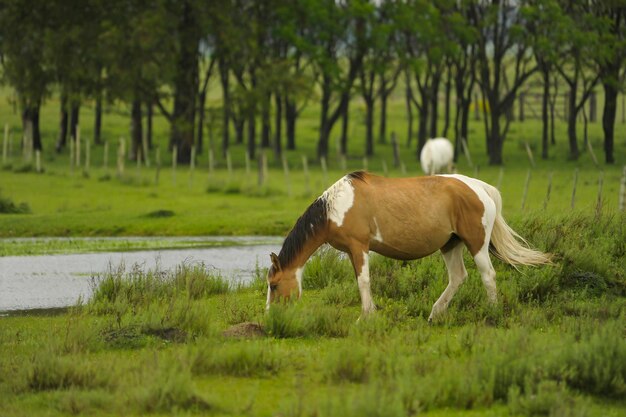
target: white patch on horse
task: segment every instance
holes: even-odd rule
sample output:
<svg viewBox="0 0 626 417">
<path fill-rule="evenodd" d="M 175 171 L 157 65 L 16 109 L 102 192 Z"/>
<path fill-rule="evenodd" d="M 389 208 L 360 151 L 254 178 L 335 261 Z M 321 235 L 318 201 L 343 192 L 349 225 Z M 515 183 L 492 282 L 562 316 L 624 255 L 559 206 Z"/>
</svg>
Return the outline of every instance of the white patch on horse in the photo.
<svg viewBox="0 0 626 417">
<path fill-rule="evenodd" d="M 270 308 L 270 294 L 271 292 L 270 285 L 268 282 L 268 288 L 266 304 L 266 310 L 269 310 Z"/>
<path fill-rule="evenodd" d="M 342 225 L 347 212 L 352 206 L 354 202 L 354 189 L 349 178 L 345 177 L 344 176 L 322 194 L 321 198 L 325 200 L 327 208 L 327 212 L 328 218 L 338 226 Z"/>
<path fill-rule="evenodd" d="M 363 252 L 363 263 L 361 267 L 361 271 L 357 278 L 358 285 L 361 297 L 363 313 L 367 313 L 372 312 L 375 308 L 372 298 L 371 293 L 370 284 L 369 269 L 368 252 Z"/>
<path fill-rule="evenodd" d="M 298 297 L 301 297 L 302 293 L 302 283 L 303 271 L 303 267 L 301 267 L 296 269 L 295 275 L 298 285 L 299 290 L 299 294 Z"/>
<path fill-rule="evenodd" d="M 491 233 L 491 229 L 487 230 L 488 225 L 493 225 L 496 215 L 496 207 L 495 203 L 485 190 L 485 187 L 489 185 L 477 179 L 458 174 L 453 174 L 449 175 L 440 175 L 443 176 L 458 179 L 467 185 L 478 197 L 483 204 L 484 208 L 484 212 L 481 221 L 486 232 L 485 236 L 488 242 Z"/>
<path fill-rule="evenodd" d="M 377 241 L 381 243 L 383 242 L 383 240 L 381 232 L 379 226 L 375 217 L 374 216 L 373 220 L 376 227 L 376 231 L 373 237 L 372 238 Z"/>
</svg>

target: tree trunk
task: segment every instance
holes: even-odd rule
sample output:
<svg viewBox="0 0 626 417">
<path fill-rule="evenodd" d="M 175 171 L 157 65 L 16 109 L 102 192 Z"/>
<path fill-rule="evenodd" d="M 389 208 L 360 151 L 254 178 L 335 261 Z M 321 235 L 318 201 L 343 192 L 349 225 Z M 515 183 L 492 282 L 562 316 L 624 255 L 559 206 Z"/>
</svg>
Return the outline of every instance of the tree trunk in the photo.
<svg viewBox="0 0 626 417">
<path fill-rule="evenodd" d="M 348 137 L 349 121 L 349 103 L 347 103 L 342 113 L 342 125 L 340 143 L 340 154 L 346 156 L 347 154 L 347 147 L 349 136 Z"/>
<path fill-rule="evenodd" d="M 503 161 L 502 158 L 502 147 L 503 143 L 500 128 L 501 108 L 491 108 L 490 118 L 491 122 L 491 128 L 490 133 L 488 151 L 489 149 L 489 165 L 501 165 Z"/>
<path fill-rule="evenodd" d="M 407 148 L 410 148 L 413 135 L 413 118 L 412 103 L 411 99 L 412 93 L 410 83 L 410 77 L 407 70 L 406 75 L 406 81 L 405 98 L 407 117 Z"/>
<path fill-rule="evenodd" d="M 388 98 L 389 94 L 383 85 L 380 100 L 381 107 L 380 112 L 379 139 L 379 144 L 386 144 L 387 120 L 387 110 Z"/>
<path fill-rule="evenodd" d="M 40 130 L 40 103 L 38 103 L 32 107 L 31 111 L 32 123 L 32 131 L 33 149 L 36 150 L 42 151 L 42 144 Z"/>
<path fill-rule="evenodd" d="M 98 93 L 96 98 L 95 107 L 94 133 L 94 144 L 99 145 L 102 143 L 101 138 L 102 114 L 102 98 L 101 93 Z"/>
<path fill-rule="evenodd" d="M 289 96 L 285 96 L 285 111 L 286 133 L 287 138 L 286 148 L 289 150 L 296 150 L 295 132 L 296 128 L 297 110 L 295 101 L 291 100 Z"/>
<path fill-rule="evenodd" d="M 220 76 L 220 80 L 222 89 L 223 104 L 222 115 L 222 153 L 224 158 L 229 147 L 229 132 L 231 103 L 229 73 L 228 69 L 224 60 L 220 59 L 218 64 Z"/>
<path fill-rule="evenodd" d="M 452 68 L 450 64 L 447 69 L 447 74 L 445 86 L 445 96 L 444 119 L 444 127 L 442 132 L 442 136 L 448 138 L 448 131 L 450 124 L 450 109 L 452 82 Z"/>
<path fill-rule="evenodd" d="M 235 143 L 238 144 L 244 144 L 245 116 L 244 114 L 240 114 L 234 117 L 233 118 L 233 123 L 235 131 Z"/>
<path fill-rule="evenodd" d="M 178 146 L 178 163 L 189 164 L 191 160 L 191 150 L 195 141 L 194 128 L 195 130 L 196 98 L 199 87 L 199 56 L 198 52 L 200 40 L 196 30 L 197 22 L 192 6 L 186 1 L 182 6 L 182 11 L 178 23 L 178 55 L 176 59 L 176 70 L 174 76 L 174 104 L 170 137 L 170 145 Z"/>
<path fill-rule="evenodd" d="M 275 121 L 274 144 L 274 151 L 277 159 L 281 156 L 282 152 L 282 106 L 283 102 L 281 94 L 275 93 Z"/>
<path fill-rule="evenodd" d="M 248 134 L 247 151 L 250 159 L 253 160 L 256 158 L 256 123 L 254 107 L 249 109 L 248 118 Z"/>
<path fill-rule="evenodd" d="M 542 159 L 548 159 L 549 137 L 549 108 L 550 86 L 550 77 L 549 70 L 544 68 L 542 72 L 543 76 L 544 87 L 542 99 Z"/>
<path fill-rule="evenodd" d="M 270 114 L 270 106 L 271 94 L 263 94 L 263 101 L 261 107 L 261 124 L 262 122 L 261 131 L 261 148 L 270 148 L 271 144 L 270 135 L 271 135 Z"/>
<path fill-rule="evenodd" d="M 617 107 L 617 99 L 618 91 L 615 85 L 608 82 L 603 83 L 605 94 L 605 101 L 602 121 L 603 125 L 604 137 L 605 163 L 612 164 L 615 162 L 613 154 L 614 144 L 614 129 Z"/>
<path fill-rule="evenodd" d="M 329 135 L 328 116 L 330 104 L 331 88 L 329 79 L 328 81 L 325 76 L 322 85 L 322 95 L 321 100 L 319 136 L 317 148 L 317 155 L 318 159 L 328 154 L 328 137 Z"/>
<path fill-rule="evenodd" d="M 206 92 L 204 91 L 199 94 L 198 113 L 197 133 L 196 146 L 197 154 L 202 156 L 203 150 L 203 144 L 204 122 L 205 114 Z"/>
<path fill-rule="evenodd" d="M 421 151 L 426 142 L 427 138 L 428 109 L 428 102 L 424 101 L 421 108 L 418 109 L 419 118 L 418 127 L 418 135 L 417 154 L 418 160 L 421 153 Z"/>
<path fill-rule="evenodd" d="M 439 86 L 441 78 L 441 73 L 438 71 L 434 71 L 432 79 L 432 83 L 430 89 L 430 116 L 430 125 L 429 134 L 430 138 L 436 138 L 438 135 L 437 124 L 438 126 L 438 98 Z"/>
<path fill-rule="evenodd" d="M 143 135 L 142 128 L 142 119 L 141 100 L 137 97 L 132 101 L 131 112 L 131 146 L 129 156 L 130 160 L 137 160 L 138 156 L 143 160 L 145 156 L 142 153 L 142 139 Z"/>
<path fill-rule="evenodd" d="M 60 123 L 59 128 L 59 134 L 56 146 L 57 153 L 60 153 L 65 146 L 67 142 L 68 126 L 69 120 L 68 103 L 68 99 L 66 94 L 62 94 L 61 97 Z"/>
<path fill-rule="evenodd" d="M 79 124 L 80 108 L 80 103 L 75 101 L 71 103 L 70 118 L 70 136 L 71 140 L 76 140 L 77 128 Z"/>
<path fill-rule="evenodd" d="M 368 97 L 370 98 L 365 98 L 366 110 L 365 120 L 366 130 L 366 137 L 365 156 L 373 156 L 374 152 L 373 124 L 374 116 L 374 101 L 372 97 Z"/>
<path fill-rule="evenodd" d="M 148 149 L 153 149 L 153 105 L 152 101 L 148 101 L 145 103 L 146 107 L 146 114 L 147 112 L 146 119 L 146 138 Z"/>
<path fill-rule="evenodd" d="M 568 99 L 568 112 L 567 116 L 568 122 L 568 126 L 567 128 L 570 152 L 569 158 L 573 160 L 577 160 L 579 156 L 579 150 L 577 142 L 576 127 L 576 119 L 577 115 L 576 108 L 576 84 L 572 84 L 570 87 L 570 91 Z"/>
</svg>

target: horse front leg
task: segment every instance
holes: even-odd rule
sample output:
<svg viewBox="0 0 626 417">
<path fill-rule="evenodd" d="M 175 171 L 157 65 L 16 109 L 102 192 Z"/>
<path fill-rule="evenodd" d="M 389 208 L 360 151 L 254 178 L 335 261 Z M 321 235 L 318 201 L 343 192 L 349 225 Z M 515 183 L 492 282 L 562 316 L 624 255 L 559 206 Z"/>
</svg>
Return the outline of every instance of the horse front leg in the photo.
<svg viewBox="0 0 626 417">
<path fill-rule="evenodd" d="M 372 298 L 370 285 L 369 262 L 369 247 L 362 245 L 354 245 L 350 250 L 349 254 L 352 262 L 357 280 L 362 304 L 362 315 L 365 316 L 374 311 L 375 307 Z"/>
</svg>

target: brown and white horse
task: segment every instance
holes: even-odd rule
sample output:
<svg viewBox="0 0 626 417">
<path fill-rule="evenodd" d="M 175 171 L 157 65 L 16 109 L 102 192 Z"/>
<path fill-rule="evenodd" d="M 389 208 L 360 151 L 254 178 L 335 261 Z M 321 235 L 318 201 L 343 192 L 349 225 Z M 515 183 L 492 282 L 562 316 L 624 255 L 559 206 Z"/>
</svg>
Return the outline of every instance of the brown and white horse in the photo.
<svg viewBox="0 0 626 417">
<path fill-rule="evenodd" d="M 537 265 L 550 263 L 550 255 L 529 248 L 525 240 L 507 225 L 501 214 L 502 204 L 500 194 L 496 188 L 482 181 L 461 175 L 444 175 L 409 178 L 386 178 L 363 172 L 353 172 L 340 179 L 313 202 L 299 219 L 285 240 L 279 255 L 270 254 L 272 264 L 268 273 L 267 309 L 273 301 L 301 296 L 303 267 L 308 259 L 322 244 L 327 243 L 348 254 L 354 268 L 361 297 L 363 315 L 372 312 L 375 308 L 371 295 L 368 256 L 370 250 L 394 259 L 411 260 L 425 257 L 441 249 L 448 272 L 449 284 L 432 308 L 429 320 L 444 311 L 467 275 L 463 260 L 463 246 L 467 247 L 479 270 L 490 301 L 496 303 L 495 272 L 489 256 L 490 249 L 499 258 L 512 265 Z"/>
</svg>

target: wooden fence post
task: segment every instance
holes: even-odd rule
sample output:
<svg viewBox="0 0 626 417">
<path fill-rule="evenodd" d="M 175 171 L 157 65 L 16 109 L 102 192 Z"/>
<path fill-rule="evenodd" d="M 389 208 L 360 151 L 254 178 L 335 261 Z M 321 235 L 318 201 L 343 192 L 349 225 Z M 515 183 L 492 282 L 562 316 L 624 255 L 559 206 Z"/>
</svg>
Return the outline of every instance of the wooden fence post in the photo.
<svg viewBox="0 0 626 417">
<path fill-rule="evenodd" d="M 626 166 L 625 164 L 622 170 L 622 180 L 620 181 L 619 194 L 619 207 L 620 211 L 622 211 L 626 210 Z"/>
<path fill-rule="evenodd" d="M 76 167 L 80 169 L 81 163 L 81 143 L 80 130 L 80 126 L 76 126 Z"/>
<path fill-rule="evenodd" d="M 284 173 L 286 186 L 287 188 L 287 192 L 288 196 L 291 196 L 291 185 L 290 181 L 289 172 L 288 162 L 286 157 L 284 153 L 281 156 L 283 169 Z"/>
<path fill-rule="evenodd" d="M 543 209 L 546 210 L 551 196 L 551 192 L 552 184 L 553 173 L 551 172 L 548 176 L 548 184 L 545 198 L 544 200 Z"/>
<path fill-rule="evenodd" d="M 596 156 L 594 151 L 590 140 L 587 141 L 587 146 L 595 166 L 599 168 L 599 164 Z"/>
<path fill-rule="evenodd" d="M 470 168 L 473 167 L 473 166 L 469 149 L 465 138 L 461 138 L 461 142 L 464 154 L 468 162 L 468 164 Z"/>
<path fill-rule="evenodd" d="M 190 169 L 189 172 L 189 188 L 191 189 L 193 185 L 193 177 L 195 172 L 195 168 L 196 150 L 195 146 L 192 146 L 191 149 Z"/>
<path fill-rule="evenodd" d="M 521 210 L 524 210 L 528 192 L 530 180 L 531 180 L 531 176 L 532 170 L 529 169 L 527 173 L 523 194 L 521 206 Z"/>
<path fill-rule="evenodd" d="M 2 163 L 4 166 L 7 162 L 8 156 L 8 143 L 9 137 L 8 139 L 9 133 L 9 128 L 8 124 L 5 124 L 4 135 L 3 144 Z"/>
<path fill-rule="evenodd" d="M 499 190 L 501 190 L 502 180 L 503 180 L 504 170 L 503 166 L 501 166 L 499 170 L 499 173 L 497 181 L 496 188 Z"/>
<path fill-rule="evenodd" d="M 305 188 L 307 195 L 311 193 L 310 182 L 308 166 L 308 160 L 306 156 L 307 155 L 302 155 L 303 172 L 305 177 Z"/>
<path fill-rule="evenodd" d="M 250 174 L 250 156 L 247 150 L 244 152 L 245 158 L 245 164 L 246 176 L 247 178 Z"/>
<path fill-rule="evenodd" d="M 178 149 L 177 145 L 174 145 L 172 151 L 172 179 L 174 186 L 176 183 L 176 173 L 177 163 Z"/>
<path fill-rule="evenodd" d="M 41 159 L 41 152 L 40 150 L 36 150 L 35 153 L 36 167 L 36 171 L 37 173 L 41 173 L 42 172 Z"/>
<path fill-rule="evenodd" d="M 321 167 L 323 175 L 323 180 L 325 185 L 328 184 L 327 166 L 326 159 L 323 155 L 320 160 Z"/>
<path fill-rule="evenodd" d="M 104 143 L 103 156 L 103 170 L 105 171 L 105 175 L 108 169 L 108 160 L 109 148 L 108 141 L 105 141 Z"/>
<path fill-rule="evenodd" d="M 529 161 L 533 169 L 534 167 L 535 169 L 535 163 L 533 154 L 532 150 L 529 145 L 527 141 L 524 142 L 525 146 L 525 147 Z"/>
<path fill-rule="evenodd" d="M 572 193 L 571 199 L 571 203 L 570 205 L 571 209 L 574 209 L 575 205 L 575 200 L 577 184 L 578 176 L 578 168 L 576 168 L 574 172 L 574 177 Z"/>
<path fill-rule="evenodd" d="M 602 208 L 603 204 L 602 197 L 603 182 L 604 172 L 601 171 L 599 175 L 598 182 L 598 189 L 595 213 L 597 218 L 598 216 L 599 218 L 602 212 Z"/>
<path fill-rule="evenodd" d="M 156 158 L 155 164 L 156 162 L 155 184 L 156 186 L 158 186 L 159 182 L 160 172 L 161 168 L 161 164 L 160 147 L 157 147 L 156 151 L 155 160 Z"/>
<path fill-rule="evenodd" d="M 88 174 L 90 170 L 90 156 L 91 158 L 90 151 L 90 141 L 86 139 L 85 146 L 85 164 L 83 173 Z"/>
<path fill-rule="evenodd" d="M 392 131 L 391 136 L 391 140 L 393 151 L 394 165 L 397 169 L 400 165 L 400 161 L 398 145 L 397 139 L 395 131 Z"/>
<path fill-rule="evenodd" d="M 75 159 L 74 150 L 75 142 L 73 137 L 70 137 L 69 152 L 69 156 L 70 170 L 72 173 L 74 169 Z"/>
</svg>

